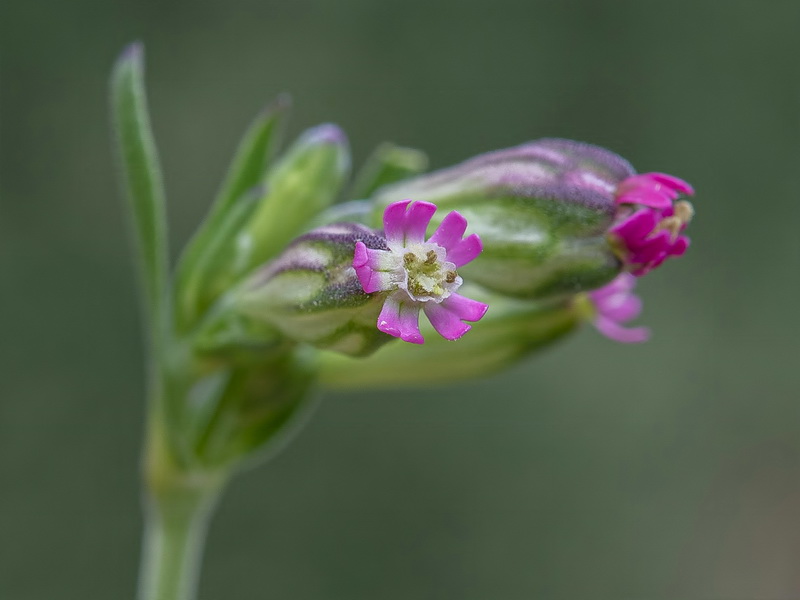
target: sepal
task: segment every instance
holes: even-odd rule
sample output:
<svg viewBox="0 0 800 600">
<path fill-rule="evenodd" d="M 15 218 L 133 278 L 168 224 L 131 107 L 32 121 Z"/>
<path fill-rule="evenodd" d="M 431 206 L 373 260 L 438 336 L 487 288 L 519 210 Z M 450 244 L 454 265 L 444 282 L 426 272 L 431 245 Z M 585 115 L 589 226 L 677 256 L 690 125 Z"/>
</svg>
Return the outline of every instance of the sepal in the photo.
<svg viewBox="0 0 800 600">
<path fill-rule="evenodd" d="M 307 343 L 322 348 L 357 356 L 369 354 L 391 338 L 375 329 L 375 322 L 383 302 L 380 295 L 364 293 L 352 266 L 354 249 L 358 241 L 370 248 L 381 249 L 386 247 L 384 238 L 366 226 L 350 223 L 342 223 L 319 228 L 298 238 L 275 260 L 254 272 L 232 295 L 231 311 L 235 314 L 270 326 L 290 340 Z"/>
<path fill-rule="evenodd" d="M 373 223 L 377 221 L 385 206 L 405 198 L 435 203 L 440 209 L 457 210 L 470 222 L 468 233 L 478 233 L 485 249 L 480 258 L 463 270 L 465 277 L 503 294 L 530 299 L 554 299 L 601 286 L 611 280 L 621 270 L 621 264 L 605 235 L 615 218 L 616 208 L 613 194 L 617 184 L 635 172 L 627 162 L 612 152 L 588 144 L 556 139 L 545 139 L 475 157 L 461 164 L 379 189 L 374 196 Z M 439 224 L 435 217 L 432 226 Z"/>
<path fill-rule="evenodd" d="M 322 353 L 320 359 L 320 381 L 323 386 L 336 390 L 355 389 L 386 389 L 438 385 L 458 382 L 493 373 L 512 365 L 524 356 L 559 340 L 575 329 L 582 321 L 582 313 L 572 300 L 556 303 L 537 303 L 507 298 L 480 289 L 476 286 L 469 286 L 466 293 L 491 306 L 478 327 L 454 343 L 432 333 L 432 326 L 424 323 L 421 328 L 426 338 L 425 345 L 393 344 L 385 346 L 370 356 L 359 360 L 326 352 Z"/>
</svg>

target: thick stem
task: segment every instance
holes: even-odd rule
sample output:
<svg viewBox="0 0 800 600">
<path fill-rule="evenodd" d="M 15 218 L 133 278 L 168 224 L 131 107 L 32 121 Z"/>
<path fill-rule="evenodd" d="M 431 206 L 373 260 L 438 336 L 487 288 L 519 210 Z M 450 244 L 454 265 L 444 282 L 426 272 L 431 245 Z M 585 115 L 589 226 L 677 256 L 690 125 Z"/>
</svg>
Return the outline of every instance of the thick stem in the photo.
<svg viewBox="0 0 800 600">
<path fill-rule="evenodd" d="M 185 481 L 181 484 L 148 496 L 145 501 L 145 530 L 139 586 L 139 600 L 191 600 L 195 598 L 206 532 L 221 486 L 218 480 Z"/>
</svg>

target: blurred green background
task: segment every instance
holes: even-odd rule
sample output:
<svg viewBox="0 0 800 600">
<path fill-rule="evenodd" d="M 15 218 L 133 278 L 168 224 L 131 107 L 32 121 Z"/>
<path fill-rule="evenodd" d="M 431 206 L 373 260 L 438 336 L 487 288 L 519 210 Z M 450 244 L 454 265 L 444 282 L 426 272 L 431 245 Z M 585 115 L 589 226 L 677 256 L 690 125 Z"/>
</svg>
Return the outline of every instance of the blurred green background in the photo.
<svg viewBox="0 0 800 600">
<path fill-rule="evenodd" d="M 791 0 L 402 2 L 214 1 L 7 0 L 2 8 L 2 200 L 0 264 L 3 272 L 0 427 L 0 598 L 11 600 L 132 598 L 135 583 L 140 521 L 136 471 L 143 417 L 143 372 L 128 239 L 110 151 L 107 76 L 117 53 L 134 38 L 146 42 L 151 109 L 168 188 L 174 245 L 183 244 L 204 212 L 245 124 L 276 94 L 287 89 L 296 99 L 291 134 L 322 121 L 336 121 L 348 131 L 357 163 L 383 139 L 425 149 L 437 168 L 485 151 L 544 136 L 568 137 L 604 145 L 630 159 L 640 171 L 662 170 L 688 179 L 698 189 L 692 251 L 643 280 L 644 318 L 655 334 L 646 346 L 615 345 L 590 329 L 496 377 L 440 390 L 328 396 L 304 432 L 273 462 L 237 479 L 213 524 L 201 590 L 202 599 L 623 599 L 784 599 L 800 597 L 800 371 L 798 297 L 800 290 L 800 118 L 800 3 Z"/>
</svg>

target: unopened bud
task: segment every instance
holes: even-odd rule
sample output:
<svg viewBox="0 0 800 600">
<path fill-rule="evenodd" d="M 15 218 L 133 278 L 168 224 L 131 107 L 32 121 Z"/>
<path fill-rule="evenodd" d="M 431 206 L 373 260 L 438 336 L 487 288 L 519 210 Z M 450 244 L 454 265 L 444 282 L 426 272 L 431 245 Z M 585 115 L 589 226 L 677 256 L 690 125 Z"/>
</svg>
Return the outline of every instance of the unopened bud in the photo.
<svg viewBox="0 0 800 600">
<path fill-rule="evenodd" d="M 344 222 L 317 229 L 296 239 L 280 256 L 250 277 L 234 295 L 233 312 L 269 325 L 291 340 L 309 343 L 315 346 L 357 356 L 368 354 L 392 338 L 376 329 L 375 323 L 383 303 L 383 298 L 365 293 L 352 266 L 354 249 L 358 241 L 372 249 L 386 249 L 385 239 L 366 226 Z"/>
<path fill-rule="evenodd" d="M 613 195 L 618 183 L 635 172 L 624 159 L 611 152 L 588 144 L 558 139 L 545 139 L 475 157 L 459 165 L 382 188 L 376 192 L 373 223 L 388 204 L 405 198 L 433 202 L 442 209 L 459 211 L 469 222 L 468 232 L 478 234 L 483 242 L 484 254 L 463 270 L 472 280 L 505 294 L 527 298 L 550 298 L 595 288 L 609 281 L 619 272 L 621 265 L 605 235 L 615 219 L 616 208 Z"/>
<path fill-rule="evenodd" d="M 346 135 L 335 125 L 325 124 L 306 131 L 278 161 L 268 173 L 265 181 L 266 193 L 249 222 L 239 235 L 238 243 L 240 247 L 248 249 L 248 261 L 243 267 L 245 271 L 264 262 L 278 253 L 295 237 L 304 230 L 316 215 L 334 202 L 349 174 L 350 158 Z"/>
</svg>

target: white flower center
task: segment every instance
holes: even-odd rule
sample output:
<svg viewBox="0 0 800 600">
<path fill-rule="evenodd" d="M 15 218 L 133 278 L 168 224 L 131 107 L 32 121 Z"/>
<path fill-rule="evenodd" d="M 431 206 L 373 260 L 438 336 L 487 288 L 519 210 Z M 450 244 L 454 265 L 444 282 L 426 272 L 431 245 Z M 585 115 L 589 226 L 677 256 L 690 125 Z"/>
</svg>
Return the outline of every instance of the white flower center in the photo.
<svg viewBox="0 0 800 600">
<path fill-rule="evenodd" d="M 431 301 L 439 303 L 448 297 L 460 287 L 463 281 L 461 277 L 457 275 L 455 264 L 446 260 L 446 250 L 437 244 L 429 243 L 423 243 L 395 249 L 394 253 L 399 262 L 398 266 L 402 271 L 399 275 L 398 287 L 405 290 L 413 300 L 422 302 Z"/>
</svg>

